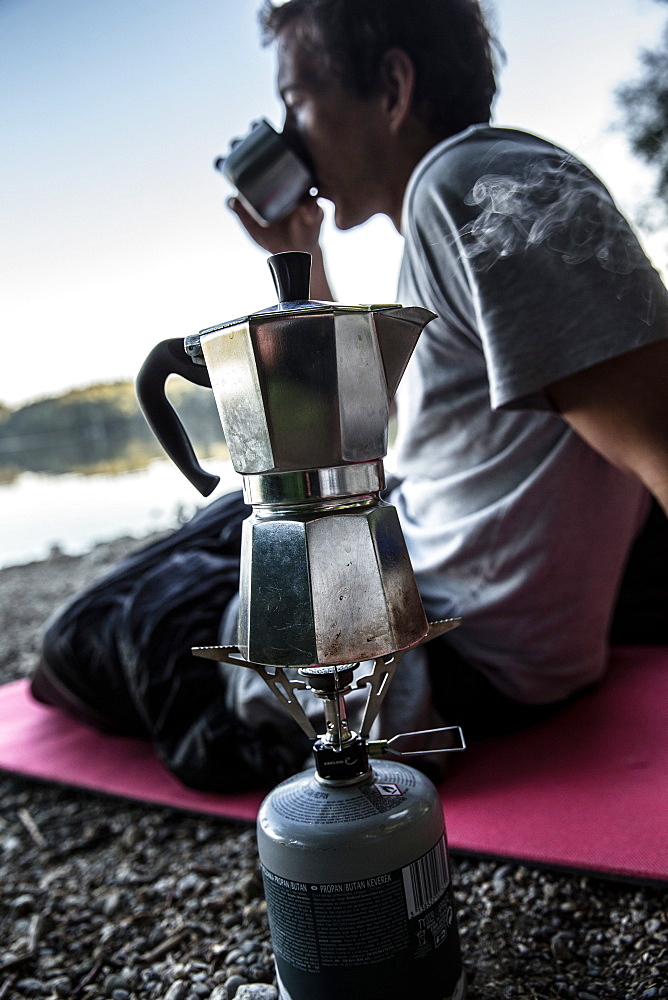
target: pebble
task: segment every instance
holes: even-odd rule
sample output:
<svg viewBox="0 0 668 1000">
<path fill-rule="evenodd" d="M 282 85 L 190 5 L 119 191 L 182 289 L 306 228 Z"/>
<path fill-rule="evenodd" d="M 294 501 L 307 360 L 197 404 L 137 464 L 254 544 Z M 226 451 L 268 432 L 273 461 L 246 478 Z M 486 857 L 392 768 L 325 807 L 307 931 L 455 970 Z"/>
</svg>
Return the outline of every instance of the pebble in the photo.
<svg viewBox="0 0 668 1000">
<path fill-rule="evenodd" d="M 72 989 L 72 980 L 67 976 L 63 976 L 52 980 L 49 984 L 50 988 L 56 993 L 58 997 L 65 998 L 70 996 Z"/>
<path fill-rule="evenodd" d="M 41 981 L 34 978 L 26 978 L 19 981 L 17 984 L 18 989 L 22 991 L 29 996 L 42 996 L 45 991 L 45 986 Z"/>
<path fill-rule="evenodd" d="M 259 983 L 271 983 L 274 977 L 274 970 L 258 964 L 248 966 L 248 975 L 252 982 Z"/>
<path fill-rule="evenodd" d="M 247 983 L 246 979 L 239 975 L 236 974 L 231 976 L 226 980 L 224 985 L 231 1000 L 236 997 L 237 992 L 239 988 Z"/>
<path fill-rule="evenodd" d="M 202 982 L 196 982 L 191 985 L 191 992 L 198 997 L 205 998 L 210 997 L 211 991 L 210 987 Z"/>
<path fill-rule="evenodd" d="M 10 855 L 19 852 L 22 846 L 21 838 L 11 835 L 0 839 L 0 846 L 5 854 Z"/>
<path fill-rule="evenodd" d="M 121 900 L 121 893 L 118 891 L 114 891 L 105 896 L 102 902 L 102 912 L 107 916 L 113 916 L 118 910 Z"/>
<path fill-rule="evenodd" d="M 572 957 L 572 953 L 574 941 L 573 935 L 565 932 L 559 932 L 552 937 L 550 943 L 551 950 L 554 957 L 557 961 L 569 961 Z"/>
<path fill-rule="evenodd" d="M 109 974 L 104 981 L 104 989 L 108 996 L 113 998 L 113 1000 L 117 1000 L 113 993 L 119 990 L 124 991 L 128 991 L 130 984 L 126 978 L 117 974 Z M 122 1000 L 122 998 L 117 999 Z"/>
<path fill-rule="evenodd" d="M 277 1000 L 278 996 L 277 990 L 273 985 L 261 984 L 247 984 L 240 987 L 235 994 L 234 1000 Z"/>
<path fill-rule="evenodd" d="M 17 916 L 24 915 L 31 912 L 33 910 L 35 903 L 34 897 L 28 894 L 22 894 L 14 899 L 11 905 L 14 912 Z"/>
<path fill-rule="evenodd" d="M 170 987 L 164 995 L 164 1000 L 184 1000 L 185 997 L 188 991 L 188 984 L 182 980 L 176 980 Z"/>
<path fill-rule="evenodd" d="M 187 895 L 197 894 L 204 886 L 204 880 L 194 873 L 190 873 L 183 876 L 177 883 L 175 892 L 177 897 L 181 898 Z"/>
<path fill-rule="evenodd" d="M 165 940 L 167 936 L 162 926 L 158 924 L 152 928 L 148 936 L 147 943 L 151 949 Z"/>
</svg>

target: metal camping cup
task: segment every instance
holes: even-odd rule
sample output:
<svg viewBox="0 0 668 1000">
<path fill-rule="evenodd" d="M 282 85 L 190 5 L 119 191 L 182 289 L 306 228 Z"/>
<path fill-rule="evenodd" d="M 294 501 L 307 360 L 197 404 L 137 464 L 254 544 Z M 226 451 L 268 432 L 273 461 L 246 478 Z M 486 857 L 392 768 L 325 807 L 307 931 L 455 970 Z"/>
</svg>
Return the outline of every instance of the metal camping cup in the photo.
<svg viewBox="0 0 668 1000">
<path fill-rule="evenodd" d="M 233 141 L 227 155 L 216 160 L 214 165 L 236 188 L 240 199 L 260 224 L 268 225 L 285 217 L 294 210 L 306 193 L 317 183 L 308 161 L 308 156 L 295 136 L 277 132 L 267 120 L 262 119 L 253 123 L 248 134 L 240 140 Z"/>
</svg>

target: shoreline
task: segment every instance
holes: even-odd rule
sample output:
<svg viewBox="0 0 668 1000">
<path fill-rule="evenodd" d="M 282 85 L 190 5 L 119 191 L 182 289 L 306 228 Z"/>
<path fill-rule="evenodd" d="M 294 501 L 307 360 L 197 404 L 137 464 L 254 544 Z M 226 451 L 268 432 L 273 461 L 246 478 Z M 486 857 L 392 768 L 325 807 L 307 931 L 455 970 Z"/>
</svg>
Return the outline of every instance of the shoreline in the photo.
<svg viewBox="0 0 668 1000">
<path fill-rule="evenodd" d="M 23 561 L 0 565 L 0 573 L 18 571 L 35 566 L 80 559 L 85 560 L 92 556 L 101 563 L 110 565 L 128 553 L 170 532 L 173 528 L 168 528 L 164 530 L 152 531 L 136 536 L 128 534 L 123 534 L 107 539 L 93 541 L 81 551 L 69 552 L 62 548 L 61 544 L 56 542 L 51 545 L 50 550 L 46 555 L 39 557 L 30 557 Z"/>
<path fill-rule="evenodd" d="M 102 576 L 125 556 L 165 534 L 165 532 L 152 532 L 140 540 L 126 535 L 107 542 L 96 543 L 89 551 L 80 555 L 68 555 L 56 550 L 47 558 L 0 568 L 0 685 L 27 676 L 32 672 L 39 655 L 40 637 L 45 624 L 53 612 L 67 600 Z"/>
</svg>

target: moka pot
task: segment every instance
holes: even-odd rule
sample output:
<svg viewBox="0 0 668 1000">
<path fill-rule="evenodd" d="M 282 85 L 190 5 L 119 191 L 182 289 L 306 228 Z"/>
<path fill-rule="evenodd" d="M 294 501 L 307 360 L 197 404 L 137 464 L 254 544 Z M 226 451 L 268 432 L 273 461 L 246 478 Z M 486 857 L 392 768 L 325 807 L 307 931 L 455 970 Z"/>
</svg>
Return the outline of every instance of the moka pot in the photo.
<svg viewBox="0 0 668 1000">
<path fill-rule="evenodd" d="M 185 431 L 163 390 L 171 372 L 213 389 L 233 467 L 243 476 L 244 495 L 254 511 L 243 525 L 238 646 L 244 658 L 259 663 L 293 666 L 354 662 L 407 648 L 426 636 L 428 627 L 395 509 L 379 498 L 384 485 L 382 460 L 387 450 L 389 406 L 421 331 L 434 314 L 422 308 L 391 305 L 349 306 L 309 299 L 310 254 L 291 252 L 268 259 L 280 300 L 276 306 L 208 328 L 184 340 L 164 340 L 150 353 L 137 379 L 137 392 L 144 414 L 169 456 L 204 496 L 214 489 L 218 479 L 201 468 Z"/>
</svg>

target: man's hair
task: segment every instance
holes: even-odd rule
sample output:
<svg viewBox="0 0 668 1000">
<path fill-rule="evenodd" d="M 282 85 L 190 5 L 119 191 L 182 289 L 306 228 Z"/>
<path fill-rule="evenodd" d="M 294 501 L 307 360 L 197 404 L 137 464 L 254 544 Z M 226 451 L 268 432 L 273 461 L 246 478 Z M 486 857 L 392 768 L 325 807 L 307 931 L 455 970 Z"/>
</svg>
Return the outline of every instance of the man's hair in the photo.
<svg viewBox="0 0 668 1000">
<path fill-rule="evenodd" d="M 484 20 L 478 0 L 286 0 L 264 0 L 259 17 L 264 45 L 271 43 L 288 23 L 299 20 L 315 49 L 314 56 L 323 55 L 344 86 L 362 98 L 372 96 L 381 86 L 381 65 L 384 54 L 393 47 L 401 49 L 411 58 L 416 70 L 414 110 L 435 131 L 444 137 L 458 132 L 472 124 L 489 121 L 496 87 L 492 49 L 494 44 Z"/>
</svg>

